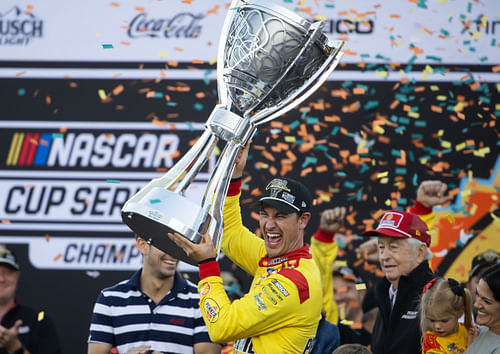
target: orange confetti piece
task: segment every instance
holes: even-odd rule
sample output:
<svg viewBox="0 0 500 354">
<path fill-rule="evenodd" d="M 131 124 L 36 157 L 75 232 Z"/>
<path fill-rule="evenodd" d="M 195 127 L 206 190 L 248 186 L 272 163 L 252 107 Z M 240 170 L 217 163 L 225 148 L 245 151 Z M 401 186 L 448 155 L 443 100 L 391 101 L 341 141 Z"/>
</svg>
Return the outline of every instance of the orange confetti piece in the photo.
<svg viewBox="0 0 500 354">
<path fill-rule="evenodd" d="M 202 60 L 193 59 L 192 62 L 194 64 L 202 64 L 205 62 Z"/>
<path fill-rule="evenodd" d="M 27 71 L 24 71 L 16 73 L 16 77 L 19 77 L 27 73 L 25 72 Z"/>
<path fill-rule="evenodd" d="M 434 105 L 431 105 L 431 110 L 434 112 L 438 113 L 442 113 L 443 109 L 442 111 L 442 107 Z"/>
<path fill-rule="evenodd" d="M 141 11 L 141 12 L 145 11 L 145 8 L 143 7 L 136 7 L 135 10 L 137 11 Z"/>
<path fill-rule="evenodd" d="M 116 7 L 119 7 L 121 5 L 117 2 L 112 2 L 111 1 L 110 6 Z"/>
<path fill-rule="evenodd" d="M 357 95 L 361 95 L 365 94 L 365 89 L 363 88 L 354 88 L 353 91 L 353 93 Z"/>
<path fill-rule="evenodd" d="M 54 260 L 55 262 L 62 258 L 62 254 L 60 252 L 58 255 L 54 257 Z"/>
<path fill-rule="evenodd" d="M 348 49 L 344 49 L 342 50 L 345 55 L 350 55 L 354 56 L 357 55 L 357 52 L 352 51 Z"/>
<path fill-rule="evenodd" d="M 390 14 L 390 18 L 400 18 L 400 15 L 398 14 Z"/>
<path fill-rule="evenodd" d="M 496 73 L 496 72 L 500 72 L 500 65 L 498 65 L 493 67 L 492 66 L 492 71 Z"/>
<path fill-rule="evenodd" d="M 4 219 L 2 219 L 1 222 L 3 224 L 11 224 L 10 220 Z"/>
<path fill-rule="evenodd" d="M 121 41 L 120 44 L 123 45 L 127 46 L 131 46 L 131 42 L 125 41 Z"/>
<path fill-rule="evenodd" d="M 124 91 L 124 87 L 123 85 L 119 85 L 115 87 L 112 92 L 113 94 L 113 95 L 117 96 L 118 95 Z"/>
<path fill-rule="evenodd" d="M 214 8 L 211 9 L 207 11 L 207 14 L 217 14 L 218 11 L 220 7 L 221 6 L 215 5 Z"/>
</svg>

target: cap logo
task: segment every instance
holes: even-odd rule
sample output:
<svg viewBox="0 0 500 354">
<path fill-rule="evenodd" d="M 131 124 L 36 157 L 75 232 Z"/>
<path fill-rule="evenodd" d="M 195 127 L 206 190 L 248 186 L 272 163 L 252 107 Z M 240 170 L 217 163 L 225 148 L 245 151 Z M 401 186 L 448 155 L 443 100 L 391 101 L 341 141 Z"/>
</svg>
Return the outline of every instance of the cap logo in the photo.
<svg viewBox="0 0 500 354">
<path fill-rule="evenodd" d="M 291 204 L 293 204 L 295 200 L 295 196 L 286 192 L 283 192 L 281 196 L 281 198 Z"/>
<path fill-rule="evenodd" d="M 399 227 L 404 216 L 402 214 L 391 212 L 385 214 L 383 218 L 379 224 L 377 228 L 389 227 L 394 228 L 399 228 Z"/>
<path fill-rule="evenodd" d="M 284 191 L 289 192 L 292 191 L 287 187 L 288 181 L 282 179 L 276 178 L 267 184 L 266 189 L 267 190 L 271 189 L 270 197 L 277 197 L 277 195 L 280 191 Z"/>
</svg>

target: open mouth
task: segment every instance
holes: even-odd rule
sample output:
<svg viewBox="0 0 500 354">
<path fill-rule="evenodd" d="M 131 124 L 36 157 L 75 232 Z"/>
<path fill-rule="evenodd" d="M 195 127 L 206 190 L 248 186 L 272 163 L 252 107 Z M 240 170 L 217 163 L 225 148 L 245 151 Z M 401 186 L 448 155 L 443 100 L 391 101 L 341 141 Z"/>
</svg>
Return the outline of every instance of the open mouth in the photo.
<svg viewBox="0 0 500 354">
<path fill-rule="evenodd" d="M 275 246 L 279 245 L 282 239 L 282 235 L 278 233 L 268 233 L 270 232 L 266 233 L 267 243 L 271 246 Z"/>
</svg>

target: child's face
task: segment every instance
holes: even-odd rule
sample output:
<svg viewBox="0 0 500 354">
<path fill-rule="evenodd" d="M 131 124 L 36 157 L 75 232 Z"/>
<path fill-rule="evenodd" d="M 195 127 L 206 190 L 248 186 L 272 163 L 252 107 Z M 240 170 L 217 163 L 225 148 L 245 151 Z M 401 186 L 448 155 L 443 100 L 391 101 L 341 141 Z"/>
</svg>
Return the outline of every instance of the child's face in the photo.
<svg viewBox="0 0 500 354">
<path fill-rule="evenodd" d="M 435 334 L 440 337 L 444 337 L 457 332 L 458 330 L 458 320 L 460 316 L 457 316 L 449 314 L 444 317 L 440 317 L 428 316 L 428 320 L 431 331 Z"/>
</svg>

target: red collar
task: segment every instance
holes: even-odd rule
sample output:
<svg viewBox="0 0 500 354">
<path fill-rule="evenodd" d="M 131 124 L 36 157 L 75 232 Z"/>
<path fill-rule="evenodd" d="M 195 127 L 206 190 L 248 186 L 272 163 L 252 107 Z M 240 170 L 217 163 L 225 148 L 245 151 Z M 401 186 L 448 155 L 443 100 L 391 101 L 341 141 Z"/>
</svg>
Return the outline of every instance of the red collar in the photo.
<svg viewBox="0 0 500 354">
<path fill-rule="evenodd" d="M 309 245 L 305 244 L 302 248 L 296 250 L 283 255 L 274 257 L 269 257 L 266 253 L 266 256 L 262 257 L 259 262 L 259 266 L 263 267 L 274 266 L 278 265 L 284 262 L 292 260 L 297 260 L 303 258 L 309 259 L 312 258 Z"/>
</svg>

